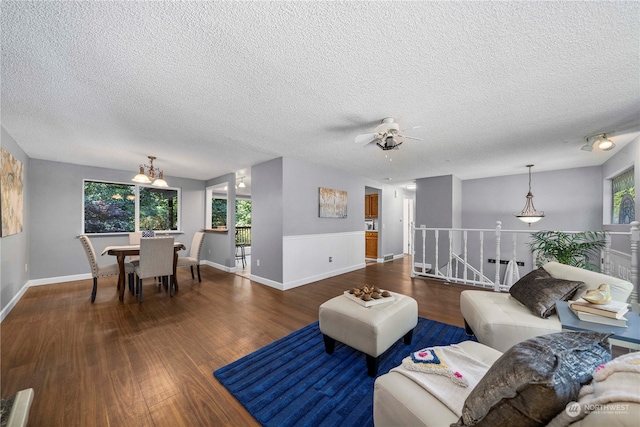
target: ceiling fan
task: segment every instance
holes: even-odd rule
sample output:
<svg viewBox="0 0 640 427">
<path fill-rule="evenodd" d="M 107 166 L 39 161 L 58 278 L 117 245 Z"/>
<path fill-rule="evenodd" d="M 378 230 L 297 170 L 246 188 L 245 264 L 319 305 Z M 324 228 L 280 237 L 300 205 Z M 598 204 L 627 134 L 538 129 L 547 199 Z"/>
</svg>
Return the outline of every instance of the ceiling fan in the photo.
<svg viewBox="0 0 640 427">
<path fill-rule="evenodd" d="M 378 147 L 385 151 L 390 150 L 398 150 L 398 147 L 404 142 L 400 139 L 406 139 L 421 140 L 423 139 L 407 136 L 402 134 L 403 130 L 400 130 L 399 126 L 394 117 L 383 118 L 380 125 L 377 126 L 374 133 L 361 134 L 355 137 L 355 142 L 358 144 L 362 144 L 367 145 L 375 142 Z M 419 128 L 421 126 L 417 126 L 411 129 Z"/>
</svg>

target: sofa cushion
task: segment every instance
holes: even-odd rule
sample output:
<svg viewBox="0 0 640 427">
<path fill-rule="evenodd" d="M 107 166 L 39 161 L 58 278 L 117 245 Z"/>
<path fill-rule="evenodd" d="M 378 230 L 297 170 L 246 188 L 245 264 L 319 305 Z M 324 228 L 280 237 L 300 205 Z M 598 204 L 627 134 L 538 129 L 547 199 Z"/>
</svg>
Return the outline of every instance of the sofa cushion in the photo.
<svg viewBox="0 0 640 427">
<path fill-rule="evenodd" d="M 530 309 L 533 313 L 542 318 L 546 318 L 555 312 L 555 302 L 559 300 L 565 301 L 571 298 L 579 287 L 585 284 L 580 281 L 574 281 L 552 277 L 544 268 L 540 267 L 524 276 L 509 289 L 510 294 L 516 299 Z"/>
<path fill-rule="evenodd" d="M 548 262 L 542 267 L 555 278 L 581 281 L 585 283 L 576 293 L 573 297 L 575 299 L 582 297 L 587 290 L 598 288 L 600 284 L 606 284 L 610 285 L 611 293 L 613 299 L 619 301 L 626 302 L 634 288 L 630 281 L 576 267 L 563 264 L 556 262 Z"/>
<path fill-rule="evenodd" d="M 581 386 L 592 379 L 592 374 L 596 367 L 611 360 L 610 346 L 608 340 L 609 334 L 590 332 L 562 332 L 532 338 L 517 344 L 501 356 L 469 395 L 465 402 L 461 417 L 455 426 L 534 426 L 545 425 L 564 409 L 569 402 L 576 400 Z"/>
</svg>

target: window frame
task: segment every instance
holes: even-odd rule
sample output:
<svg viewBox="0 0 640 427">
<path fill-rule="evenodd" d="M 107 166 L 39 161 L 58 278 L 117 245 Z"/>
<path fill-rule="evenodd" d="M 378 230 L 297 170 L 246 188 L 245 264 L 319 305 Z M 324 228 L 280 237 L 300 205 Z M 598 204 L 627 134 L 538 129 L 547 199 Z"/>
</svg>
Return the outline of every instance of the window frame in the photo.
<svg viewBox="0 0 640 427">
<path fill-rule="evenodd" d="M 84 178 L 82 183 L 81 210 L 81 226 L 82 234 L 90 236 L 119 236 L 126 235 L 130 233 L 125 231 L 121 232 L 97 233 L 85 233 L 85 188 L 86 182 L 93 182 L 109 184 L 133 186 L 135 191 L 134 212 L 134 231 L 137 232 L 141 231 L 139 226 L 140 224 L 140 188 L 158 188 L 149 184 L 147 185 L 129 182 L 125 182 L 99 179 Z M 167 234 L 183 234 L 181 217 L 182 213 L 182 193 L 180 187 L 163 187 L 162 190 L 175 190 L 177 193 L 178 204 L 177 221 L 177 230 L 154 230 L 158 233 Z"/>
<path fill-rule="evenodd" d="M 610 178 L 611 190 L 611 195 L 609 199 L 610 205 L 610 214 L 609 221 L 611 225 L 629 225 L 625 223 L 614 222 L 615 204 L 615 192 L 613 188 L 614 181 L 619 178 L 626 174 L 630 174 L 631 178 L 633 182 L 634 194 L 636 186 L 635 177 L 635 165 L 632 166 L 616 174 Z M 633 218 L 630 222 L 636 221 L 636 218 Z M 635 204 L 635 198 L 634 201 Z"/>
<path fill-rule="evenodd" d="M 613 223 L 613 199 L 614 195 L 613 188 L 613 179 L 632 169 L 634 170 L 634 186 L 637 186 L 638 183 L 636 179 L 638 172 L 636 168 L 635 162 L 630 162 L 625 166 L 619 168 L 612 173 L 604 177 L 603 181 L 602 220 L 605 227 L 610 230 L 628 230 L 628 224 L 619 224 Z"/>
</svg>

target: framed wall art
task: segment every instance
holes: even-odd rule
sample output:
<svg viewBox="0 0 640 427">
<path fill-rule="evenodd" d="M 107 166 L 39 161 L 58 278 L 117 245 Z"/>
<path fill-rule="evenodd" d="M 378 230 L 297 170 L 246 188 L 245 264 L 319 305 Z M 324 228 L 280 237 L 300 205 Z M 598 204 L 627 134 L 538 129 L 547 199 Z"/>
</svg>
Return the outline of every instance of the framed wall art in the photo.
<svg viewBox="0 0 640 427">
<path fill-rule="evenodd" d="M 347 193 L 346 191 L 331 189 L 320 187 L 319 190 L 319 217 L 324 218 L 347 218 Z"/>
<path fill-rule="evenodd" d="M 10 153 L 4 149 L 0 147 L 0 193 L 1 229 L 0 237 L 4 237 L 22 232 L 23 226 L 23 164 Z"/>
</svg>

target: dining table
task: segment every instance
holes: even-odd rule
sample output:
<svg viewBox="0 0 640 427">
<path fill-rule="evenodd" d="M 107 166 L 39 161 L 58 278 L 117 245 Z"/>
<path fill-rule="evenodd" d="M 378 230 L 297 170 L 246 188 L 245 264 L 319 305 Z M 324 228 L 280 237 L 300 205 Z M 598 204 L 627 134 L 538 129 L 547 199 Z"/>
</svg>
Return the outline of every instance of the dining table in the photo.
<svg viewBox="0 0 640 427">
<path fill-rule="evenodd" d="M 135 245 L 106 246 L 100 255 L 107 255 L 116 256 L 119 269 L 118 285 L 117 289 L 120 291 L 119 299 L 122 303 L 124 299 L 125 283 L 125 270 L 124 266 L 125 262 L 125 257 L 130 256 L 139 256 L 140 252 L 140 244 Z M 175 291 L 178 292 L 178 282 L 176 273 L 178 256 L 178 251 L 186 249 L 185 245 L 179 242 L 174 242 L 173 276 L 173 282 Z"/>
</svg>

